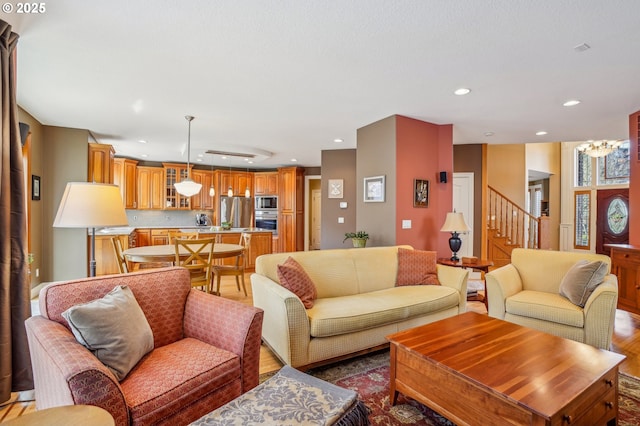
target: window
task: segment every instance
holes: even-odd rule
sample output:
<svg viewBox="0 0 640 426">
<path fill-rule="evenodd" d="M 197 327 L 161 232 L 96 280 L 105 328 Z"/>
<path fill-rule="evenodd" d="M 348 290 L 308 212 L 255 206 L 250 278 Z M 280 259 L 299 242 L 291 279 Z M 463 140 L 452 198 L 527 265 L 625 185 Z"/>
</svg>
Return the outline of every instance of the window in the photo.
<svg viewBox="0 0 640 426">
<path fill-rule="evenodd" d="M 574 198 L 575 224 L 574 249 L 581 249 L 590 250 L 590 211 L 591 205 L 590 201 L 591 195 L 591 191 L 574 191 Z"/>
<path fill-rule="evenodd" d="M 577 150 L 575 150 L 576 156 L 575 165 L 576 175 L 576 179 L 575 186 L 580 187 L 590 187 L 592 180 L 592 157 L 591 157 L 584 153 Z"/>
<path fill-rule="evenodd" d="M 597 159 L 598 171 L 598 185 L 604 185 L 629 184 L 630 169 L 630 145 L 629 141 L 626 141 L 620 145 L 618 149 L 614 151 L 605 157 L 601 157 Z"/>
</svg>

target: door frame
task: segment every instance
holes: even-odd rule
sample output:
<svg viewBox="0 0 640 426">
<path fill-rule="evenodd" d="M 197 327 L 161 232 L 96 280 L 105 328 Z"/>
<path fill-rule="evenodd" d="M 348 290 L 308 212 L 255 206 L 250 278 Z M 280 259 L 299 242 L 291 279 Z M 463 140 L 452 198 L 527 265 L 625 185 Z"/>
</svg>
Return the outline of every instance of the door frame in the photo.
<svg viewBox="0 0 640 426">
<path fill-rule="evenodd" d="M 461 250 L 459 253 L 460 256 L 469 256 L 473 255 L 474 251 L 473 252 L 475 234 L 474 229 L 474 216 L 475 212 L 474 197 L 474 184 L 475 174 L 472 172 L 453 172 L 452 186 L 453 184 L 452 190 L 454 193 L 452 197 L 452 208 L 459 212 L 462 212 L 466 223 L 471 230 L 466 234 L 460 235 L 463 242 Z M 466 199 L 468 208 L 462 209 L 455 204 L 457 198 L 455 193 L 462 187 L 465 187 L 466 194 L 458 194 Z M 462 182 L 466 182 L 466 184 L 462 186 Z"/>
<path fill-rule="evenodd" d="M 310 216 L 311 212 L 310 205 L 311 196 L 310 189 L 310 180 L 321 180 L 321 175 L 304 175 L 304 195 L 305 193 L 304 202 L 304 251 L 309 251 L 310 241 L 309 229 L 310 223 Z"/>
</svg>

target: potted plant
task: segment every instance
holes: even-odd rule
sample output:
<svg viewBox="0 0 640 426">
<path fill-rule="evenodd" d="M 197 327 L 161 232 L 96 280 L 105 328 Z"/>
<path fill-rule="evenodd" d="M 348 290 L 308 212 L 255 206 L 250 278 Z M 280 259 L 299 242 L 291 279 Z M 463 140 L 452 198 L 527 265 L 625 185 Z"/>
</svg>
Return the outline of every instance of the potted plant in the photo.
<svg viewBox="0 0 640 426">
<path fill-rule="evenodd" d="M 343 244 L 347 239 L 351 239 L 353 244 L 353 247 L 365 247 L 366 243 L 369 238 L 369 236 L 367 232 L 363 231 L 359 231 L 355 232 L 345 233 L 345 239 L 344 237 Z"/>
</svg>

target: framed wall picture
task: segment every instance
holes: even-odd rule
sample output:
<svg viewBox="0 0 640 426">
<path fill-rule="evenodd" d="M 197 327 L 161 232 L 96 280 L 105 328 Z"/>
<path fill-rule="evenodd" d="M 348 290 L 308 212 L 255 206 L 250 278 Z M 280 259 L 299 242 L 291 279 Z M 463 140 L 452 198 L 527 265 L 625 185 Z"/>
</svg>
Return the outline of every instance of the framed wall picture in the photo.
<svg viewBox="0 0 640 426">
<path fill-rule="evenodd" d="M 328 179 L 328 198 L 341 199 L 344 197 L 343 193 L 344 183 L 343 179 Z"/>
<path fill-rule="evenodd" d="M 381 176 L 368 177 L 364 178 L 364 202 L 385 202 L 385 175 Z"/>
<path fill-rule="evenodd" d="M 413 188 L 414 196 L 413 207 L 428 207 L 429 199 L 429 181 L 425 179 L 414 179 L 414 184 Z"/>
<path fill-rule="evenodd" d="M 32 200 L 40 200 L 41 196 L 41 180 L 40 176 L 32 175 Z"/>
</svg>

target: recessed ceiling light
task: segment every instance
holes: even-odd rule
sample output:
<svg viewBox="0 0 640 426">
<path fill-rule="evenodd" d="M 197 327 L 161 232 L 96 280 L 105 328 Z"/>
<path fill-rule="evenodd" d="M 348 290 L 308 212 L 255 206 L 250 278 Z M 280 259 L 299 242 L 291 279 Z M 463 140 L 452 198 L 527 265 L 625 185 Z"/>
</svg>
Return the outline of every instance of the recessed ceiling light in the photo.
<svg viewBox="0 0 640 426">
<path fill-rule="evenodd" d="M 203 161 L 202 158 L 197 158 L 196 161 L 198 162 L 202 162 Z"/>
<path fill-rule="evenodd" d="M 146 154 L 142 154 L 141 157 L 146 158 L 149 156 Z"/>
<path fill-rule="evenodd" d="M 147 142 L 148 141 L 142 139 L 137 141 L 142 144 L 146 144 Z"/>
<path fill-rule="evenodd" d="M 344 140 L 340 138 L 337 138 L 333 140 L 335 141 L 333 142 L 338 143 L 342 143 Z"/>
<path fill-rule="evenodd" d="M 205 155 L 204 154 L 200 153 L 202 154 L 199 154 L 196 156 L 201 158 Z"/>
<path fill-rule="evenodd" d="M 489 137 L 494 135 L 494 132 L 488 131 L 489 132 L 485 132 L 484 135 L 484 136 Z"/>
<path fill-rule="evenodd" d="M 227 156 L 221 156 L 222 159 L 227 159 Z"/>
<path fill-rule="evenodd" d="M 563 106 L 564 106 L 568 107 L 577 105 L 581 103 L 581 101 L 577 100 L 570 100 L 565 102 L 564 101 Z"/>
<path fill-rule="evenodd" d="M 465 95 L 469 93 L 470 93 L 471 90 L 467 88 L 460 88 L 454 91 L 455 96 L 456 95 Z"/>
<path fill-rule="evenodd" d="M 293 162 L 297 162 L 297 159 L 295 158 L 293 158 L 289 161 Z"/>
<path fill-rule="evenodd" d="M 540 131 L 536 132 L 537 137 L 538 136 L 542 136 L 547 134 L 547 132 L 545 131 Z"/>
</svg>

